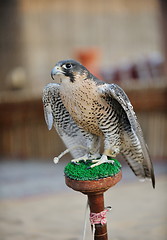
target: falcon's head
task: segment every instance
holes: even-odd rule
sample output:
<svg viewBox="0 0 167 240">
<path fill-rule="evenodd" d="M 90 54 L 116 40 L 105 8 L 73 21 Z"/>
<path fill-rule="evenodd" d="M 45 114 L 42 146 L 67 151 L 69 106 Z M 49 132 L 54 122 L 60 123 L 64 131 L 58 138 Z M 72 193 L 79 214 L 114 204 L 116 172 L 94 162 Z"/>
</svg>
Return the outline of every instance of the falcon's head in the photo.
<svg viewBox="0 0 167 240">
<path fill-rule="evenodd" d="M 51 76 L 54 81 L 54 79 L 55 76 L 58 76 L 61 81 L 63 81 L 63 78 L 68 78 L 71 83 L 75 82 L 78 77 L 82 77 L 84 81 L 84 79 L 90 78 L 90 72 L 80 63 L 74 60 L 62 60 L 64 61 L 59 61 L 52 70 L 51 72 Z"/>
</svg>

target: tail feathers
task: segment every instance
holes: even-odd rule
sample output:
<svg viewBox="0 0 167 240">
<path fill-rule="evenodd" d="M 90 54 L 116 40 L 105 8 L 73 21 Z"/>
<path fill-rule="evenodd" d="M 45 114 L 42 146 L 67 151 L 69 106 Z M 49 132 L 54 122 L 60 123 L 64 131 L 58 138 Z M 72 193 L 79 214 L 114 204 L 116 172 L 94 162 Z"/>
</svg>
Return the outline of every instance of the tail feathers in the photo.
<svg viewBox="0 0 167 240">
<path fill-rule="evenodd" d="M 139 179 L 139 180 L 144 181 L 145 179 L 149 179 L 153 182 L 152 183 L 153 188 L 155 188 L 155 181 L 154 172 L 152 166 L 152 164 L 151 163 L 151 167 L 145 164 L 145 161 L 139 161 L 136 157 L 134 158 L 132 153 L 129 150 L 129 154 L 126 151 L 122 153 L 122 154 L 130 167 L 134 173 Z M 131 156 L 127 156 L 129 155 L 130 155 Z"/>
<path fill-rule="evenodd" d="M 123 135 L 124 139 L 124 144 L 122 144 L 122 148 L 121 152 L 125 158 L 135 175 L 141 179 L 145 179 L 147 178 L 152 180 L 152 185 L 154 189 L 155 187 L 155 181 L 154 172 L 152 164 L 147 147 L 141 133 L 137 135 L 132 129 L 130 132 L 126 131 L 125 130 Z"/>
</svg>

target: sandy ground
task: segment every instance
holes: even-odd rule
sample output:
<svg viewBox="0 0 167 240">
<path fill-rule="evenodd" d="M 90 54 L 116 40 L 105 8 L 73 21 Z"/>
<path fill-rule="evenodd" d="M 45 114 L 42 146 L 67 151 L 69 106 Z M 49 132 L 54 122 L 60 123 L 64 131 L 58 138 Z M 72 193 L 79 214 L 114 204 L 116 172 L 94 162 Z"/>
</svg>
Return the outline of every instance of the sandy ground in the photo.
<svg viewBox="0 0 167 240">
<path fill-rule="evenodd" d="M 86 203 L 86 196 L 78 192 L 75 192 L 65 186 L 63 173 L 64 163 L 55 166 L 48 163 L 30 162 L 26 163 L 12 162 L 0 162 L 0 240 L 64 240 L 78 240 L 82 239 L 82 234 Z M 112 210 L 107 214 L 108 226 L 109 240 L 167 240 L 167 213 L 166 209 L 167 197 L 167 184 L 166 165 L 162 165 L 156 165 L 156 190 L 152 189 L 150 182 L 140 183 L 133 175 L 128 168 L 124 167 L 123 172 L 124 177 L 122 181 L 114 187 L 105 193 L 105 206 L 112 205 Z M 88 217 L 87 220 L 87 225 L 86 240 L 92 239 Z"/>
</svg>

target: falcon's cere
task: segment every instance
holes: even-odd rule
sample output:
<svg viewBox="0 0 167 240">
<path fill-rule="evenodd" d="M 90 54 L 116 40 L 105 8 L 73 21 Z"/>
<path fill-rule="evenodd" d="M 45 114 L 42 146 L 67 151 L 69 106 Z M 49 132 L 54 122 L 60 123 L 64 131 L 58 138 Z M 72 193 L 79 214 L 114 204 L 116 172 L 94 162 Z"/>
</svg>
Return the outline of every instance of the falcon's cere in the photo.
<svg viewBox="0 0 167 240">
<path fill-rule="evenodd" d="M 76 163 L 82 160 L 90 160 L 94 163 L 91 167 L 107 162 L 112 164 L 112 160 L 108 160 L 108 156 L 115 157 L 120 153 L 124 156 L 135 175 L 142 179 L 148 178 L 152 180 L 153 187 L 155 187 L 155 181 L 153 168 L 143 136 L 141 128 L 138 122 L 132 106 L 125 92 L 116 84 L 108 84 L 98 79 L 94 76 L 82 65 L 78 62 L 73 60 L 65 60 L 57 63 L 52 70 L 51 75 L 53 79 L 57 79 L 60 83 L 51 83 L 45 86 L 43 93 L 43 99 L 45 118 L 49 130 L 54 126 L 67 147 L 67 148 L 71 149 L 71 153 L 74 158 L 72 162 Z M 101 136 L 104 141 L 104 151 L 102 155 L 100 153 L 100 142 Z"/>
</svg>

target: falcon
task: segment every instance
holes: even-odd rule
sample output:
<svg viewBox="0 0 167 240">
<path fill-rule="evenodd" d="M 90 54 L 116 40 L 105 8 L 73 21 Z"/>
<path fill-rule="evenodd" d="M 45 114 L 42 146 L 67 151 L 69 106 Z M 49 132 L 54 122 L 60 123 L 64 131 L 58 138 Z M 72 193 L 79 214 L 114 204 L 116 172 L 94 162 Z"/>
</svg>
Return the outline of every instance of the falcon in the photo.
<svg viewBox="0 0 167 240">
<path fill-rule="evenodd" d="M 51 75 L 53 79 L 58 81 L 58 83 L 50 83 L 46 85 L 43 91 L 43 100 L 45 120 L 50 131 L 53 125 L 74 158 L 72 161 L 77 164 L 82 160 L 83 161 L 92 160 L 93 164 L 92 163 L 91 168 L 104 163 L 109 163 L 113 164 L 113 161 L 108 159 L 108 157 L 115 157 L 119 154 L 123 155 L 134 173 L 139 179 L 144 180 L 147 178 L 152 180 L 153 187 L 155 187 L 155 180 L 153 167 L 146 144 L 144 140 L 142 131 L 130 101 L 122 88 L 115 84 L 108 84 L 98 79 L 93 75 L 80 63 L 74 60 L 64 60 L 58 62 L 52 70 Z M 102 154 L 100 154 L 100 150 L 101 138 L 104 143 L 104 150 Z M 60 157 L 55 159 L 56 164 Z"/>
</svg>

